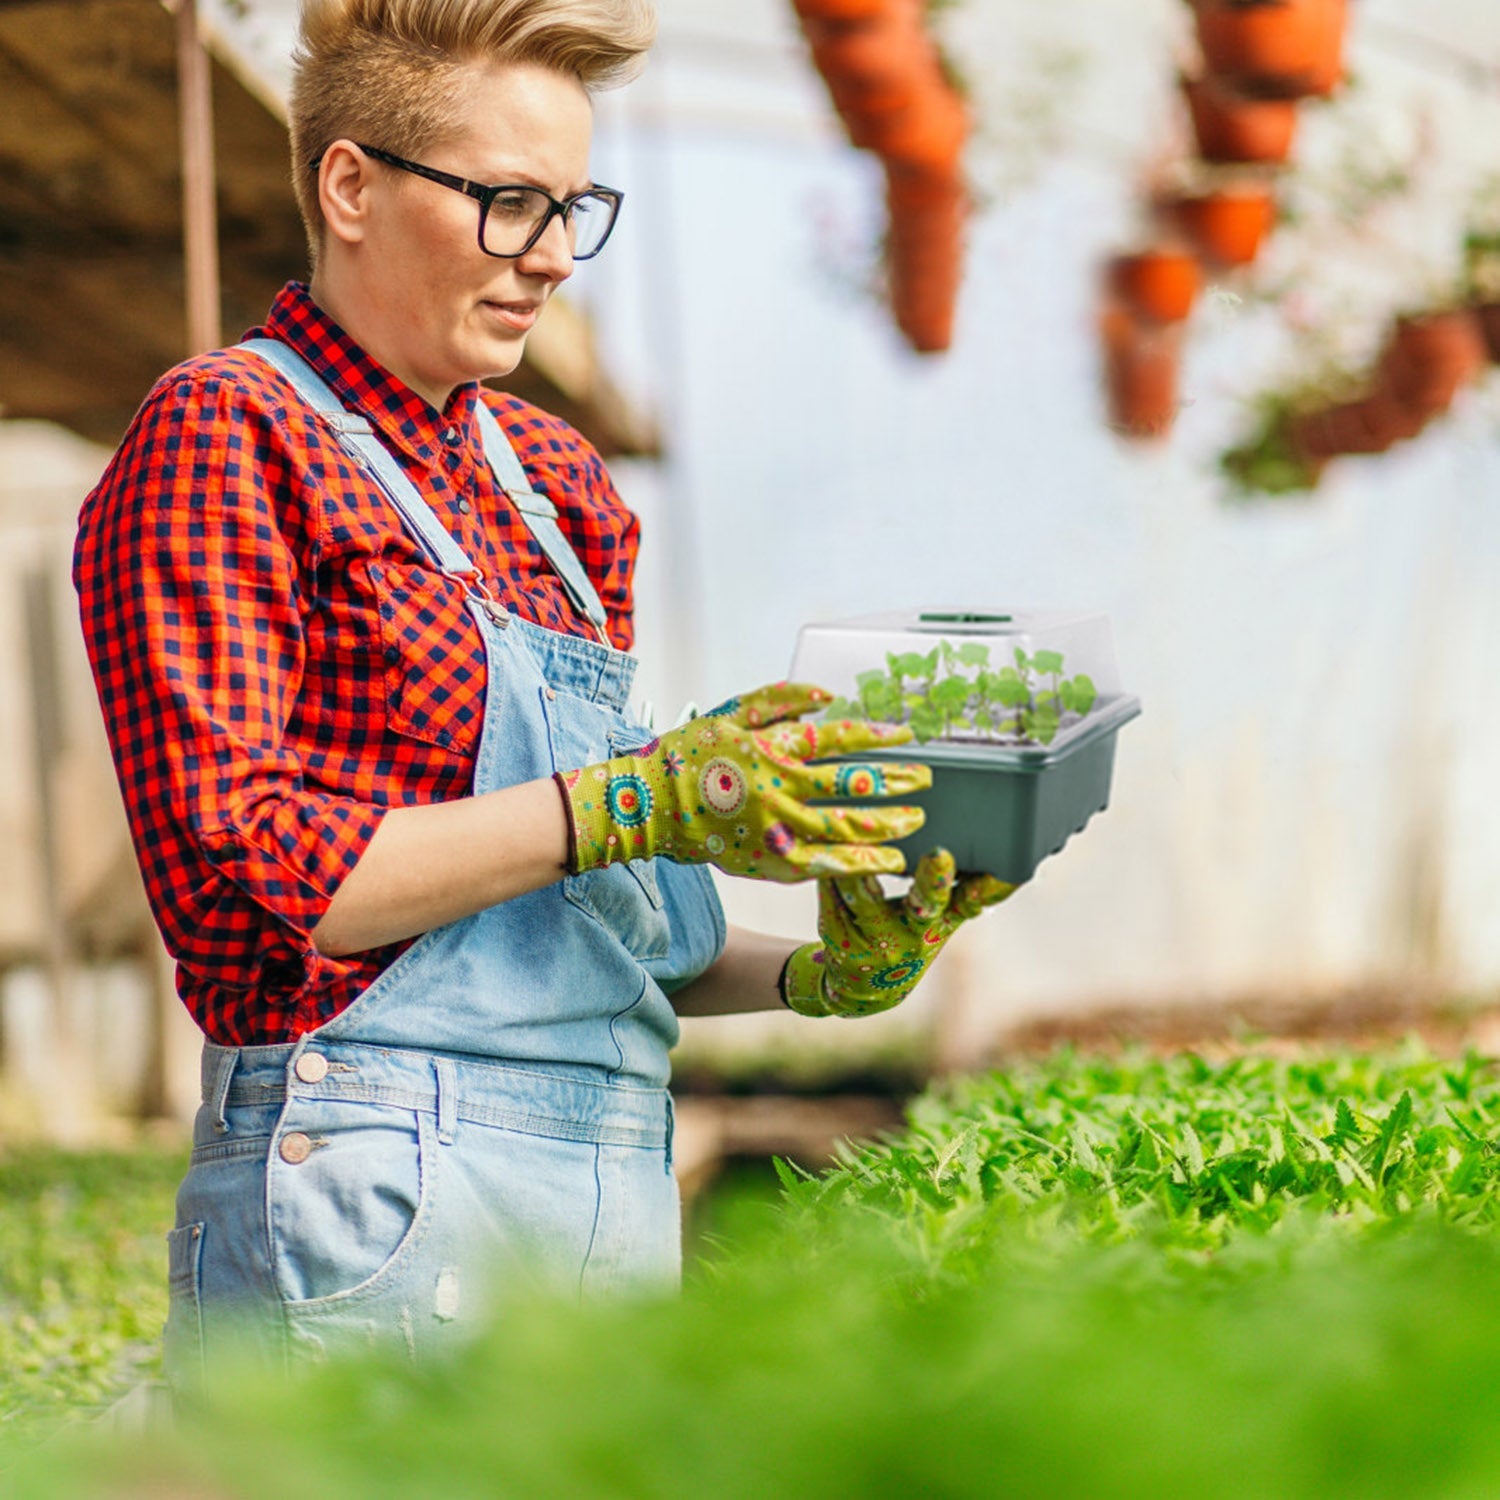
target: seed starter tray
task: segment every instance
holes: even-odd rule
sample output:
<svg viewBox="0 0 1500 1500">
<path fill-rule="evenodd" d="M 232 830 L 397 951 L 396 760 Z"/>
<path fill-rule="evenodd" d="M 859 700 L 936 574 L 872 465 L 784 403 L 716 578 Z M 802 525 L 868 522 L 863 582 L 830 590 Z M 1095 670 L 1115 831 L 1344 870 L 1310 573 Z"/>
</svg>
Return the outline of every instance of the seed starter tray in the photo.
<svg viewBox="0 0 1500 1500">
<path fill-rule="evenodd" d="M 905 854 L 909 872 L 923 855 L 938 846 L 948 849 L 962 873 L 989 873 L 1014 884 L 1029 880 L 1043 859 L 1060 851 L 1071 837 L 1108 806 L 1118 729 L 1141 713 L 1138 699 L 1123 695 L 1111 701 L 1101 701 L 1061 747 L 987 745 L 975 742 L 936 741 L 869 752 L 848 759 L 861 762 L 914 761 L 930 765 L 934 775 L 931 789 L 899 798 L 900 804 L 921 807 L 927 815 L 922 829 L 893 845 Z M 882 806 L 880 800 L 856 805 Z"/>
</svg>

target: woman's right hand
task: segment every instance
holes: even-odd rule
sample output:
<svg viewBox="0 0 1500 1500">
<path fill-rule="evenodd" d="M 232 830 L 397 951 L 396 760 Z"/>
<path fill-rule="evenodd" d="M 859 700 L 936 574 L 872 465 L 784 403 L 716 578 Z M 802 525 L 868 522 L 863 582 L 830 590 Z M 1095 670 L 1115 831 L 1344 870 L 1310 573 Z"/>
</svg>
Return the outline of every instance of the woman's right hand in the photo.
<svg viewBox="0 0 1500 1500">
<path fill-rule="evenodd" d="M 632 753 L 555 777 L 568 805 L 571 832 L 570 869 L 575 874 L 616 862 L 662 856 L 684 863 L 711 863 L 731 874 L 791 883 L 814 877 L 903 872 L 904 857 L 885 843 L 916 831 L 926 817 L 918 807 L 811 807 L 812 799 L 895 797 L 928 788 L 931 770 L 920 764 L 880 762 L 813 765 L 808 762 L 909 742 L 908 727 L 847 721 L 803 723 L 799 716 L 832 700 L 826 691 L 809 685 L 782 683 L 756 690 L 666 733 Z"/>
</svg>

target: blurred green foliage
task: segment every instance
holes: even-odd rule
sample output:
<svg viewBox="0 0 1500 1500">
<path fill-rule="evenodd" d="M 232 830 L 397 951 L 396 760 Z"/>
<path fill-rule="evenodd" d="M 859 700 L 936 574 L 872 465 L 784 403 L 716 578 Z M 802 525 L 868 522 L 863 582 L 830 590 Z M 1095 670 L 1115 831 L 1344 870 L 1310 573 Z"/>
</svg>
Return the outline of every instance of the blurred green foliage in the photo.
<svg viewBox="0 0 1500 1500">
<path fill-rule="evenodd" d="M 147 1147 L 132 1151 L 74 1153 L 36 1147 L 0 1152 L 0 1445 L 33 1438 L 69 1414 L 98 1408 L 159 1367 L 158 1341 L 167 1310 L 165 1233 L 171 1228 L 175 1190 L 186 1164 L 186 1147 Z"/>
<path fill-rule="evenodd" d="M 136 1442 L 115 1434 L 53 1445 L 4 1477 L 10 1500 L 175 1495 L 210 1497 L 678 1497 L 1173 1497 L 1490 1496 L 1500 1465 L 1500 1245 L 1493 1231 L 1500 1093 L 1494 1065 L 1475 1056 L 1448 1063 L 1416 1051 L 1302 1060 L 1058 1056 L 934 1091 L 913 1107 L 911 1127 L 812 1180 L 790 1173 L 790 1198 L 774 1211 L 723 1215 L 709 1230 L 719 1249 L 698 1263 L 682 1298 L 605 1304 L 513 1303 L 490 1331 L 450 1361 L 419 1369 L 375 1355 L 287 1376 L 233 1379 L 233 1399 Z"/>
</svg>

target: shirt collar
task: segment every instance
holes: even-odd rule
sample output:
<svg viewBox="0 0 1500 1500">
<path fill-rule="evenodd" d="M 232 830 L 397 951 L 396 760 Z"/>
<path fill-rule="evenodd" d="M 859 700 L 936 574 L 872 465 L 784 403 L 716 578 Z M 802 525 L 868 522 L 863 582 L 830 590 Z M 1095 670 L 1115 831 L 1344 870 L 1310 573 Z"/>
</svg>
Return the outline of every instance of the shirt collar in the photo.
<svg viewBox="0 0 1500 1500">
<path fill-rule="evenodd" d="M 347 407 L 366 417 L 388 441 L 419 462 L 432 466 L 444 452 L 465 451 L 472 457 L 481 451 L 476 416 L 480 385 L 474 382 L 457 387 L 442 413 L 372 358 L 314 301 L 305 283 L 289 282 L 276 297 L 263 327 L 249 331 L 244 337 L 267 337 L 282 341 L 301 354 Z"/>
</svg>

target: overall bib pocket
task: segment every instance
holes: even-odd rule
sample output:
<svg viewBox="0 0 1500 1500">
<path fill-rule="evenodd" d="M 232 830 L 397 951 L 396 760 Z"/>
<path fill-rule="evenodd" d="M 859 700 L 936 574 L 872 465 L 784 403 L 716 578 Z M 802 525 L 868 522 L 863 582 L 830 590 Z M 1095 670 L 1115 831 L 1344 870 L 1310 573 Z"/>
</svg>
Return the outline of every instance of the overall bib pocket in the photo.
<svg viewBox="0 0 1500 1500">
<path fill-rule="evenodd" d="M 671 932 L 653 860 L 637 860 L 563 878 L 562 887 L 566 899 L 604 925 L 635 958 L 645 960 L 663 959 L 669 951 Z M 618 715 L 589 701 L 561 691 L 545 689 L 540 696 L 555 770 L 570 770 L 604 761 L 648 743 L 651 732 L 622 725 Z"/>
<path fill-rule="evenodd" d="M 282 1302 L 289 1307 L 372 1295 L 401 1270 L 419 1246 L 431 1221 L 436 1157 L 432 1118 L 425 1112 L 372 1103 L 295 1098 L 289 1100 L 267 1161 L 269 1236 L 273 1276 Z"/>
</svg>

